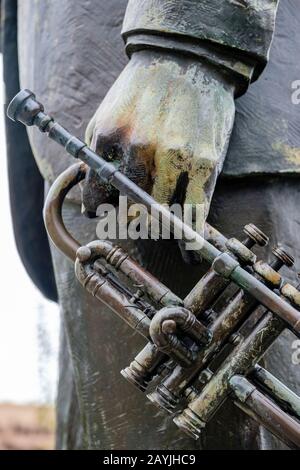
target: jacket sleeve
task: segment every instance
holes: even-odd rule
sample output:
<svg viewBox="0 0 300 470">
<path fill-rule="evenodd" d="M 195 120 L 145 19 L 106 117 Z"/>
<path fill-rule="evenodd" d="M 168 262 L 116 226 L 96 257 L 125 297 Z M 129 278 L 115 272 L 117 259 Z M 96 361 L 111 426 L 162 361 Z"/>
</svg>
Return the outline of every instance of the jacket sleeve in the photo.
<svg viewBox="0 0 300 470">
<path fill-rule="evenodd" d="M 158 47 L 194 55 L 223 67 L 227 71 L 236 75 L 241 81 L 241 86 L 245 91 L 249 83 L 258 78 L 267 63 L 275 25 L 276 14 L 279 0 L 129 0 L 122 31 L 128 55 L 141 48 Z"/>
</svg>

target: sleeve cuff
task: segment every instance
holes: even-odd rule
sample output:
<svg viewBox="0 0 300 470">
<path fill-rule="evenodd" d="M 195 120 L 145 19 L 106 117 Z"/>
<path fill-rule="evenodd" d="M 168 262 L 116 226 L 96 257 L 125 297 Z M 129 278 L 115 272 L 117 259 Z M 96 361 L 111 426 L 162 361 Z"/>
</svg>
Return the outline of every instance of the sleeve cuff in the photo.
<svg viewBox="0 0 300 470">
<path fill-rule="evenodd" d="M 213 62 L 238 75 L 244 83 L 244 87 L 259 77 L 268 61 L 274 30 L 276 14 L 279 0 L 129 0 L 124 20 L 122 32 L 129 56 L 134 50 L 150 47 L 170 49 L 174 51 L 189 53 Z"/>
</svg>

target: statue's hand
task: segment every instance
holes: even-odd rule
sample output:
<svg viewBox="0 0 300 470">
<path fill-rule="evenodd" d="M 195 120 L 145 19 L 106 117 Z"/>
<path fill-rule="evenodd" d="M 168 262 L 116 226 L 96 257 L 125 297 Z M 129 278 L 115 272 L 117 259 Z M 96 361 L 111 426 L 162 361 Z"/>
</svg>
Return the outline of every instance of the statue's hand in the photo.
<svg viewBox="0 0 300 470">
<path fill-rule="evenodd" d="M 101 104 L 89 125 L 87 131 L 87 143 L 106 159 L 117 163 L 125 174 L 155 198 L 159 203 L 204 204 L 204 219 L 207 215 L 217 176 L 222 166 L 234 120 L 234 111 L 233 86 L 223 76 L 206 65 L 196 62 L 192 58 L 158 54 L 157 52 L 145 51 L 135 53 Z M 100 203 L 113 201 L 115 193 L 111 187 L 103 186 L 90 170 L 83 191 L 83 202 L 87 212 L 91 215 L 95 213 Z"/>
</svg>

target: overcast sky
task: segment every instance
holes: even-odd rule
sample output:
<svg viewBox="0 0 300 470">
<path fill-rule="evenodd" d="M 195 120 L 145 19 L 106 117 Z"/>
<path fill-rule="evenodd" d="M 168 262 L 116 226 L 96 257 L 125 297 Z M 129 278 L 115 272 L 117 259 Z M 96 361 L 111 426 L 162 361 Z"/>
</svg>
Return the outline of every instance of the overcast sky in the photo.
<svg viewBox="0 0 300 470">
<path fill-rule="evenodd" d="M 56 304 L 46 301 L 32 283 L 25 271 L 19 259 L 14 242 L 9 205 L 6 164 L 3 112 L 0 116 L 0 159 L 1 163 L 0 192 L 0 286 L 1 299 L 0 310 L 0 402 L 28 403 L 53 400 L 55 396 L 57 367 L 57 358 L 59 327 L 58 308 Z M 0 101 L 2 112 L 3 107 L 3 86 L 1 80 Z M 2 81 L 2 63 L 0 54 L 0 76 Z"/>
</svg>

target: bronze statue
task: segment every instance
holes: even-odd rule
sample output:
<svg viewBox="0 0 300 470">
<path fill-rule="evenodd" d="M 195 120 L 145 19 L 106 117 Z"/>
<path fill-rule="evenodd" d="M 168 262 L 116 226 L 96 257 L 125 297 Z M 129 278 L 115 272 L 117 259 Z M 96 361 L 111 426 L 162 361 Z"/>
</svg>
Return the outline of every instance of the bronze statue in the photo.
<svg viewBox="0 0 300 470">
<path fill-rule="evenodd" d="M 279 104 L 273 96 L 289 70 L 289 78 L 298 72 L 292 56 L 285 56 L 283 65 L 278 41 L 289 40 L 291 28 L 295 26 L 294 42 L 298 35 L 296 7 L 291 0 L 279 5 L 277 20 L 280 29 L 273 45 L 273 56 L 263 78 L 237 101 L 238 113 L 228 153 L 227 149 L 234 119 L 234 98 L 244 94 L 250 82 L 258 78 L 267 60 L 273 32 L 277 2 L 227 1 L 222 2 L 180 1 L 129 2 L 123 28 L 123 32 L 130 61 L 94 116 L 88 128 L 87 139 L 95 150 L 116 163 L 120 169 L 161 202 L 204 203 L 210 221 L 228 235 L 236 234 L 249 219 L 250 207 L 252 221 L 269 233 L 275 243 L 283 240 L 294 249 L 294 235 L 297 224 L 296 207 L 297 182 L 288 176 L 298 172 L 297 149 L 296 110 L 290 98 L 290 87 Z M 77 288 L 71 266 L 53 249 L 54 265 L 67 338 L 72 358 L 71 367 L 64 337 L 61 358 L 63 367 L 60 388 L 58 410 L 58 446 L 64 447 L 117 448 L 258 448 L 270 445 L 276 446 L 249 421 L 245 428 L 244 417 L 225 406 L 203 433 L 197 444 L 160 422 L 167 416 L 162 414 L 153 420 L 153 410 L 118 379 L 118 373 L 125 365 L 123 359 L 133 357 L 140 340 L 134 336 L 126 345 L 116 340 L 126 335 L 127 328 L 108 315 L 96 313 L 100 306 Z M 72 132 L 83 131 L 88 119 L 107 90 L 100 92 L 98 86 L 114 80 L 122 65 L 120 43 L 113 33 L 120 23 L 126 2 L 99 3 L 100 18 L 92 14 L 96 3 L 78 2 L 76 6 L 60 1 L 59 16 L 53 2 L 19 4 L 19 47 L 21 84 L 48 98 L 47 108 L 57 116 L 60 110 Z M 203 270 L 197 259 L 187 259 L 195 264 L 191 267 L 184 263 L 175 243 L 140 242 L 127 249 L 182 298 L 195 285 Z M 57 157 L 57 148 L 45 146 L 42 137 L 30 132 L 31 145 L 44 178 L 51 183 L 65 166 L 64 160 Z M 111 186 L 101 186 L 95 174 L 91 171 L 84 187 L 83 200 L 87 214 L 93 216 L 99 202 L 113 200 L 115 195 Z M 94 220 L 82 221 L 76 192 L 66 205 L 66 218 L 70 228 L 84 243 L 94 239 Z M 55 297 L 51 276 L 41 281 L 42 287 Z M 268 368 L 278 367 L 274 352 L 268 360 Z M 80 416 L 72 411 L 78 402 L 83 428 L 78 425 Z M 11 180 L 15 179 L 21 166 L 11 169 Z M 35 261 L 27 262 L 38 280 Z M 29 254 L 23 236 L 21 252 Z M 292 385 L 297 384 L 296 372 L 290 374 Z M 227 152 L 223 173 L 214 188 Z M 285 69 L 283 74 L 276 71 L 279 64 Z M 118 395 L 127 396 L 127 400 L 119 401 Z M 39 73 L 33 73 L 33 59 Z M 287 356 L 292 348 L 283 346 Z M 74 376 L 77 394 L 71 384 Z M 292 344 L 291 337 L 282 341 Z M 40 25 L 31 30 L 29 24 Z"/>
</svg>

